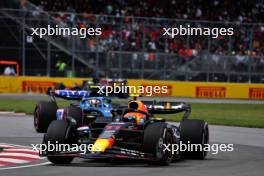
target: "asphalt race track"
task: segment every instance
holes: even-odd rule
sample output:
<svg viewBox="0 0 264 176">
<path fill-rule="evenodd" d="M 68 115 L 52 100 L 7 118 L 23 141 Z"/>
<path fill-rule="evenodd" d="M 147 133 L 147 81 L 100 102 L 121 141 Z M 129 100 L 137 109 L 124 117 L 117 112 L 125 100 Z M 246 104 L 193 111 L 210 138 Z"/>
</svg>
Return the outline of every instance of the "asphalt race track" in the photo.
<svg viewBox="0 0 264 176">
<path fill-rule="evenodd" d="M 58 176 L 86 175 L 103 176 L 135 175 L 140 176 L 145 176 L 149 175 L 154 176 L 167 175 L 165 176 L 176 175 L 182 175 L 186 176 L 193 175 L 197 176 L 214 175 L 253 176 L 258 176 L 263 175 L 264 157 L 264 129 L 260 129 L 233 127 L 210 126 L 210 138 L 212 143 L 234 143 L 234 152 L 221 152 L 216 155 L 209 154 L 208 158 L 202 161 L 196 160 L 184 160 L 176 162 L 168 166 L 163 167 L 153 166 L 149 166 L 144 163 L 140 163 L 124 161 L 91 161 L 76 159 L 74 161 L 71 165 L 62 165 L 58 166 L 48 163 L 46 159 L 44 159 L 20 165 L 4 166 L 0 167 L 0 176 L 49 176 L 53 175 Z M 42 135 L 37 133 L 33 130 L 32 120 L 32 116 L 10 115 L 0 115 L 0 143 L 13 144 L 27 146 L 31 144 L 41 143 Z M 1 151 L 0 153 L 0 160 L 1 158 Z"/>
</svg>

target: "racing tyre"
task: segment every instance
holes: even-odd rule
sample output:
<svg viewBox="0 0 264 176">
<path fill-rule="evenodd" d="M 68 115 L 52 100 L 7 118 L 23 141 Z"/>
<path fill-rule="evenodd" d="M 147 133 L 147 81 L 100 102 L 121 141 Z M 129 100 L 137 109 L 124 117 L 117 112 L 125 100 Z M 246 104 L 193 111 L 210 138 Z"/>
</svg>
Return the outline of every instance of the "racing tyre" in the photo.
<svg viewBox="0 0 264 176">
<path fill-rule="evenodd" d="M 66 133 L 70 133 L 70 128 L 68 122 L 61 120 L 55 120 L 57 121 L 53 121 L 48 128 L 47 132 L 44 137 L 44 140 L 43 140 L 45 144 L 48 144 L 48 142 L 51 144 L 72 144 L 71 134 L 66 135 L 68 134 Z M 51 162 L 55 164 L 70 164 L 74 158 L 73 156 L 47 156 L 47 159 Z M 47 154 L 51 154 L 48 152 L 53 152 L 51 151 L 47 151 Z"/>
<path fill-rule="evenodd" d="M 165 150 L 165 146 L 163 144 L 169 145 L 168 144 L 173 144 L 173 133 L 166 127 L 166 123 L 162 122 L 156 122 L 147 126 L 144 132 L 143 149 L 144 152 L 153 154 L 154 156 L 156 155 L 157 160 L 149 161 L 149 164 L 160 165 L 167 165 L 171 163 L 173 159 L 173 155 L 172 152 L 168 151 Z"/>
<path fill-rule="evenodd" d="M 207 122 L 203 121 L 204 120 L 184 119 L 180 124 L 180 137 L 182 144 L 197 144 L 201 147 L 192 147 L 198 149 L 194 151 L 183 151 L 182 150 L 181 155 L 183 158 L 198 159 L 205 159 L 207 155 L 207 151 L 204 150 L 205 145 L 209 143 L 209 131 Z"/>
<path fill-rule="evenodd" d="M 40 102 L 36 105 L 34 113 L 34 127 L 36 131 L 42 133 L 46 132 L 49 125 L 53 120 L 56 120 L 56 113 L 58 108 L 56 103 L 54 102 L 46 102 L 42 101 L 44 102 Z"/>
<path fill-rule="evenodd" d="M 82 124 L 82 111 L 79 107 L 73 106 L 68 106 L 66 109 L 66 115 L 71 117 L 75 119 L 77 123 L 77 127 L 81 126 Z"/>
</svg>

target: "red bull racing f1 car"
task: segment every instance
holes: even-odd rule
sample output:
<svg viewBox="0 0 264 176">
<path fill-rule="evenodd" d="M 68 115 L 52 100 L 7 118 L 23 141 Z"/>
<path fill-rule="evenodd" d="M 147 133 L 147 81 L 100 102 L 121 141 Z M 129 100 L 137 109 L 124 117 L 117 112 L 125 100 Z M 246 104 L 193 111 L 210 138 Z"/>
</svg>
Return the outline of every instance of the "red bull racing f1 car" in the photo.
<svg viewBox="0 0 264 176">
<path fill-rule="evenodd" d="M 93 145 L 89 149 L 84 152 L 72 151 L 53 151 L 41 150 L 40 156 L 46 156 L 48 160 L 55 164 L 66 164 L 71 163 L 75 156 L 87 159 L 112 158 L 132 159 L 141 160 L 154 164 L 166 165 L 177 159 L 185 157 L 199 159 L 204 159 L 208 153 L 202 149 L 195 151 L 178 151 L 165 150 L 170 146 L 181 143 L 186 144 L 199 144 L 202 146 L 209 143 L 209 132 L 207 123 L 202 120 L 194 120 L 188 119 L 191 109 L 190 104 L 171 102 L 158 102 L 133 100 L 128 103 L 128 107 L 124 109 L 113 109 L 112 112 L 114 117 L 112 122 L 94 122 L 92 116 L 83 117 L 83 124 L 77 125 L 74 115 L 73 117 L 68 116 L 66 121 L 56 120 L 51 123 L 43 139 L 43 144 L 67 144 L 72 146 L 73 144 L 84 145 Z M 154 114 L 170 114 L 184 112 L 182 120 L 178 126 L 165 121 L 165 119 L 155 118 Z"/>
</svg>

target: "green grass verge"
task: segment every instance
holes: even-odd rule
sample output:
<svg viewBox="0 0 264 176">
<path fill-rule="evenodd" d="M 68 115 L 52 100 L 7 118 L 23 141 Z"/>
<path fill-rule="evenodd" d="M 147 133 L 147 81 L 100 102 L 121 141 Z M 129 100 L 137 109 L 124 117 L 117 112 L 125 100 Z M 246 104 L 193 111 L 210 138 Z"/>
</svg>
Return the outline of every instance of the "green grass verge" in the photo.
<svg viewBox="0 0 264 176">
<path fill-rule="evenodd" d="M 205 120 L 210 124 L 233 126 L 250 127 L 264 128 L 264 105 L 258 104 L 202 104 L 194 103 L 196 104 L 192 104 L 192 112 L 190 116 L 191 119 L 201 119 Z M 163 117 L 169 120 L 175 121 L 179 121 L 182 116 L 176 115 L 170 115 L 168 116 L 164 115 L 160 116 Z"/>
<path fill-rule="evenodd" d="M 201 119 L 205 120 L 210 124 L 225 125 L 232 126 L 255 127 L 260 128 L 264 128 L 264 105 L 250 104 L 206 104 L 192 103 L 192 112 L 190 118 L 195 119 Z M 34 109 L 35 105 L 38 101 L 37 100 L 19 99 L 13 100 L 15 99 L 0 99 L 0 111 L 7 111 L 24 112 L 27 114 L 33 114 Z M 172 114 L 168 115 L 161 115 L 157 116 L 173 121 L 180 121 L 182 114 Z M 66 106 L 69 104 L 69 101 L 62 100 L 58 100 L 59 107 Z M 114 103 L 117 104 L 124 102 L 119 100 L 114 100 Z"/>
</svg>

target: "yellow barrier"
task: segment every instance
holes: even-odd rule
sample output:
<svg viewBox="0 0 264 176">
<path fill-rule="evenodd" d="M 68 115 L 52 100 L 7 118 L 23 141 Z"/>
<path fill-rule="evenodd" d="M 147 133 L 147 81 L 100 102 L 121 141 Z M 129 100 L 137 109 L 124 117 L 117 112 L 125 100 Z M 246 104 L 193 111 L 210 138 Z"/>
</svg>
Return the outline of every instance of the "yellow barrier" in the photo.
<svg viewBox="0 0 264 176">
<path fill-rule="evenodd" d="M 46 92 L 49 87 L 53 87 L 58 83 L 63 83 L 66 87 L 70 87 L 78 85 L 81 85 L 84 79 L 80 78 L 60 78 L 40 77 L 26 77 L 20 76 L 22 77 L 12 76 L 0 76 L 0 93 L 26 93 L 30 92 L 35 93 L 42 93 Z"/>
<path fill-rule="evenodd" d="M 164 94 L 152 94 L 158 96 L 174 96 L 178 97 L 207 98 L 222 98 L 245 99 L 264 99 L 264 84 L 254 84 L 232 83 L 216 83 L 194 82 L 187 82 L 165 81 L 139 80 L 128 80 L 128 85 L 135 86 L 167 86 L 168 92 Z M 0 93 L 25 93 L 29 92 L 38 93 L 45 93 L 48 87 L 54 87 L 56 83 L 63 83 L 66 87 L 70 87 L 82 84 L 83 80 L 88 80 L 91 78 L 61 78 L 39 77 L 20 77 L 0 76 Z"/>
<path fill-rule="evenodd" d="M 264 99 L 264 84 L 260 84 L 228 83 L 217 83 L 195 82 L 187 82 L 165 81 L 160 81 L 140 80 L 130 80 L 128 81 L 129 85 L 144 86 L 168 86 L 168 94 L 161 94 L 157 96 L 171 96 L 182 97 L 203 98 L 221 98 L 244 99 Z"/>
</svg>

